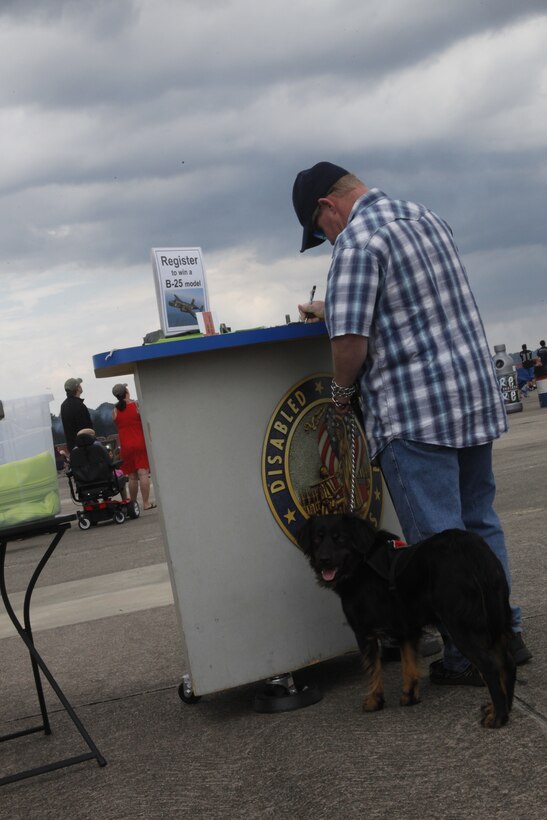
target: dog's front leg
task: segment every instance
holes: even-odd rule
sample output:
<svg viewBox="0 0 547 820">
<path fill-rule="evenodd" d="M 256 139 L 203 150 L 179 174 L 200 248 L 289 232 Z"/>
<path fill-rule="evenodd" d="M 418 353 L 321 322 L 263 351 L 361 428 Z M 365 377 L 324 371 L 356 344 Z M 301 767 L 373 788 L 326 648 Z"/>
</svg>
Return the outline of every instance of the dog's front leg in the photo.
<svg viewBox="0 0 547 820">
<path fill-rule="evenodd" d="M 384 694 L 380 650 L 377 638 L 369 638 L 359 643 L 361 650 L 364 668 L 369 677 L 369 686 L 363 702 L 362 708 L 364 712 L 371 712 L 383 709 L 384 705 Z"/>
<path fill-rule="evenodd" d="M 402 641 L 400 645 L 401 666 L 403 689 L 400 701 L 400 706 L 410 706 L 420 703 L 418 664 L 418 647 L 419 639 Z"/>
</svg>

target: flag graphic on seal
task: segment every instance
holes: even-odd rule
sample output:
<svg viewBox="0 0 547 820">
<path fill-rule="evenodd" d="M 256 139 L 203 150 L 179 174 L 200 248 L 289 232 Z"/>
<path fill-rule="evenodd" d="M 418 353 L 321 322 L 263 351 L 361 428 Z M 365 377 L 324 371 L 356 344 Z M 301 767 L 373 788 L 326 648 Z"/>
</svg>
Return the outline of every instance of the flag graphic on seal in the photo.
<svg viewBox="0 0 547 820">
<path fill-rule="evenodd" d="M 267 501 L 276 521 L 288 537 L 296 544 L 295 535 L 309 515 L 349 511 L 352 485 L 352 453 L 349 417 L 338 416 L 330 400 L 331 374 L 311 375 L 290 388 L 280 401 L 269 422 L 264 441 L 262 457 L 262 480 Z M 354 455 L 355 461 L 355 512 L 378 526 L 382 509 L 382 481 L 380 470 L 370 464 L 363 431 L 360 424 L 356 423 Z"/>
</svg>

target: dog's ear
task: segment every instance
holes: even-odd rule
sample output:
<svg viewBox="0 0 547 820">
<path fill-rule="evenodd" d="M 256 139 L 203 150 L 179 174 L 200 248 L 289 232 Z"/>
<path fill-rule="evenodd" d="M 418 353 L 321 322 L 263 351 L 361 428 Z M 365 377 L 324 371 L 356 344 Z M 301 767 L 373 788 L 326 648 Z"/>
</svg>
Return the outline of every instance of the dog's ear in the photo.
<svg viewBox="0 0 547 820">
<path fill-rule="evenodd" d="M 376 537 L 376 532 L 370 522 L 356 515 L 348 515 L 346 518 L 349 530 L 352 537 L 352 542 L 356 550 L 361 553 L 366 554 L 369 552 L 375 541 Z"/>
<path fill-rule="evenodd" d="M 311 555 L 311 546 L 313 530 L 313 515 L 305 522 L 296 535 L 296 540 L 298 545 L 305 555 Z"/>
</svg>

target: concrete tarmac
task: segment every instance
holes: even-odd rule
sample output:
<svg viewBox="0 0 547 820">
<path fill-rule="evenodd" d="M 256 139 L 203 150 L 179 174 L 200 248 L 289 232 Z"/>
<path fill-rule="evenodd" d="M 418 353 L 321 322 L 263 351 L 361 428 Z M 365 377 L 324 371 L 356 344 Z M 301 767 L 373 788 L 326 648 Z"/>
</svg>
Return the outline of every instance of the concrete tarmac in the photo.
<svg viewBox="0 0 547 820">
<path fill-rule="evenodd" d="M 90 761 L 0 787 L 0 820 L 122 820 L 269 818 L 303 820 L 354 818 L 462 820 L 490 818 L 542 820 L 547 816 L 547 722 L 546 655 L 547 409 L 540 408 L 535 392 L 523 400 L 524 412 L 509 416 L 510 432 L 495 444 L 495 468 L 498 485 L 497 508 L 506 532 L 513 574 L 513 600 L 523 607 L 526 641 L 535 658 L 519 669 L 514 706 L 509 724 L 499 731 L 483 730 L 478 723 L 485 690 L 472 687 L 437 687 L 429 684 L 425 661 L 421 704 L 405 709 L 398 706 L 400 663 L 385 664 L 386 709 L 370 716 L 360 712 L 364 679 L 356 652 L 294 673 L 298 684 L 317 683 L 324 698 L 311 707 L 280 714 L 256 714 L 251 705 L 259 683 L 207 696 L 195 704 L 185 704 L 177 694 L 183 671 L 178 627 L 168 576 L 157 510 L 146 511 L 138 521 L 102 525 L 83 533 L 74 525 L 60 542 L 35 591 L 31 613 L 36 645 L 109 765 L 103 768 Z M 16 732 L 39 723 L 39 711 L 27 651 L 0 605 L 0 735 Z M 0 776 L 88 751 L 47 682 L 44 686 L 53 735 L 38 733 L 0 743 Z M 7 587 L 17 604 L 44 547 L 43 538 L 9 544 L 7 560 Z M 73 509 L 64 478 L 60 478 L 64 513 Z"/>
</svg>

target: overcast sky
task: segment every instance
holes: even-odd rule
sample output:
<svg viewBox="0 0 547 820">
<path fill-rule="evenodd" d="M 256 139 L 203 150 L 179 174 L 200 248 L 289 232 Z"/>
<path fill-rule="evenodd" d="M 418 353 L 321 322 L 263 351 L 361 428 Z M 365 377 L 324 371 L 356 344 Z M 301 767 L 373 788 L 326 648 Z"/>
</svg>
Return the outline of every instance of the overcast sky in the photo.
<svg viewBox="0 0 547 820">
<path fill-rule="evenodd" d="M 514 352 L 525 342 L 534 349 L 547 334 L 546 176 L 547 110 L 547 12 L 545 0 L 278 0 L 274 4 L 249 0 L 0 0 L 0 399 L 52 392 L 51 412 L 58 413 L 66 377 L 81 376 L 89 408 L 110 400 L 114 379 L 95 379 L 91 359 L 95 353 L 142 344 L 143 335 L 160 327 L 150 259 L 151 247 L 202 247 L 212 309 L 233 329 L 282 324 L 315 285 L 321 299 L 331 254 L 328 244 L 300 255 L 301 230 L 292 209 L 291 194 L 295 173 L 324 159 L 339 164 L 394 197 L 414 199 L 434 209 L 451 224 L 483 316 L 490 345 L 504 343 Z"/>
</svg>

